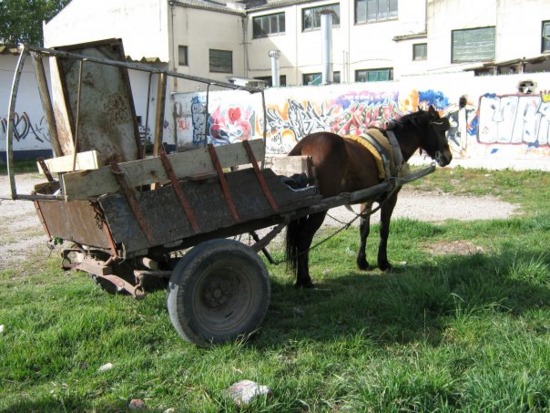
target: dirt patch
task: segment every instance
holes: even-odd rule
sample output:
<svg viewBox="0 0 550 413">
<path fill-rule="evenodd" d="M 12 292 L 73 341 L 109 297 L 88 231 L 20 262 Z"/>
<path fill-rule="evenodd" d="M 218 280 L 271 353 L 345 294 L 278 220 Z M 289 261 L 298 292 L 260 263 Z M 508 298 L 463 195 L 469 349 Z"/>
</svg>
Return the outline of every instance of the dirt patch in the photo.
<svg viewBox="0 0 550 413">
<path fill-rule="evenodd" d="M 462 240 L 458 240 L 454 241 L 444 241 L 438 242 L 425 246 L 424 249 L 429 252 L 433 255 L 437 256 L 442 255 L 461 255 L 465 256 L 484 252 L 483 248 L 472 243 L 468 241 Z"/>
</svg>

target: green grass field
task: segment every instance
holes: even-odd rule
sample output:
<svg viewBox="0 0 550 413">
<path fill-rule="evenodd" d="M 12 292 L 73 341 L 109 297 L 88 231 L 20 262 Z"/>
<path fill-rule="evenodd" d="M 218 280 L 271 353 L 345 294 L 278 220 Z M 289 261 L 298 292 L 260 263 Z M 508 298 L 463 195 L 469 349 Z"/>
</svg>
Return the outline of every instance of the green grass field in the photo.
<svg viewBox="0 0 550 413">
<path fill-rule="evenodd" d="M 249 340 L 201 349 L 181 340 L 171 325 L 165 305 L 166 295 L 162 290 L 149 294 L 144 301 L 104 293 L 83 273 L 61 272 L 59 258 L 53 255 L 45 262 L 32 259 L 0 273 L 0 360 L 0 412 L 126 412 L 130 399 L 142 399 L 148 412 L 550 412 L 550 209 L 550 174 L 542 172 L 485 171 L 456 168 L 442 169 L 412 185 L 419 190 L 438 190 L 458 194 L 491 194 L 521 206 L 521 214 L 508 220 L 432 223 L 403 219 L 393 219 L 388 253 L 393 263 L 407 262 L 397 273 L 361 272 L 354 267 L 359 235 L 352 229 L 342 232 L 311 252 L 311 272 L 319 288 L 315 290 L 296 290 L 283 265 L 267 266 L 272 278 L 271 306 L 260 331 Z M 246 407 L 238 408 L 225 390 L 233 383 L 246 378 L 271 388 L 271 396 L 258 398 Z M 462 242 L 476 247 L 478 252 L 467 254 L 434 254 L 439 245 Z M 374 229 L 368 258 L 374 263 L 378 228 Z M 106 372 L 98 369 L 107 362 L 114 366 Z M 282 251 L 272 251 L 275 256 L 282 257 Z M 331 231 L 317 234 L 319 239 Z"/>
</svg>

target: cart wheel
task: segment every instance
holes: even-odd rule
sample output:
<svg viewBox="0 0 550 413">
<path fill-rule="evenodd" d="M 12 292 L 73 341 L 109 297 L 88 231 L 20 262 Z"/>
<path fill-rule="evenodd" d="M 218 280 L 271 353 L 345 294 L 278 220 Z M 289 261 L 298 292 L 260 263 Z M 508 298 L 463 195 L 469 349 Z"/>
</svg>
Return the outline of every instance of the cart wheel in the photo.
<svg viewBox="0 0 550 413">
<path fill-rule="evenodd" d="M 198 244 L 179 261 L 172 273 L 168 290 L 167 305 L 171 321 L 178 333 L 186 340 L 198 345 L 213 343 L 220 343 L 234 339 L 243 334 L 249 334 L 259 327 L 267 312 L 270 296 L 270 280 L 264 264 L 255 252 L 247 246 L 237 241 L 226 239 L 215 239 Z"/>
</svg>

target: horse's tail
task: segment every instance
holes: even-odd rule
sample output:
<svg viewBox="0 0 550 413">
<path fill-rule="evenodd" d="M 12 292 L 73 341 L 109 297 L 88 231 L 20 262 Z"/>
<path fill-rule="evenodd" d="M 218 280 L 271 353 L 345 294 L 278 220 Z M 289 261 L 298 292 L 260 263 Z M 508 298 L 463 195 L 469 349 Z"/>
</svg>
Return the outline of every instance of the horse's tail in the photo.
<svg viewBox="0 0 550 413">
<path fill-rule="evenodd" d="M 299 220 L 293 220 L 287 225 L 286 236 L 286 249 L 285 247 L 286 254 L 285 258 L 286 260 L 287 270 L 292 271 L 293 275 L 297 275 L 298 251 Z"/>
</svg>

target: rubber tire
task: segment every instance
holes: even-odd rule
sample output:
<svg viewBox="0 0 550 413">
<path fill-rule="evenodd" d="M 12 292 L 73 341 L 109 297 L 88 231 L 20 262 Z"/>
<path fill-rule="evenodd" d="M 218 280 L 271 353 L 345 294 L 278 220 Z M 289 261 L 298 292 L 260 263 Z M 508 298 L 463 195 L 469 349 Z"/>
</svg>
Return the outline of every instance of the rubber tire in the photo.
<svg viewBox="0 0 550 413">
<path fill-rule="evenodd" d="M 261 324 L 268 310 L 271 292 L 270 279 L 265 265 L 256 253 L 249 247 L 237 241 L 228 239 L 215 239 L 198 244 L 179 261 L 172 273 L 168 288 L 167 305 L 171 322 L 183 339 L 200 346 L 231 341 L 254 332 Z"/>
</svg>

